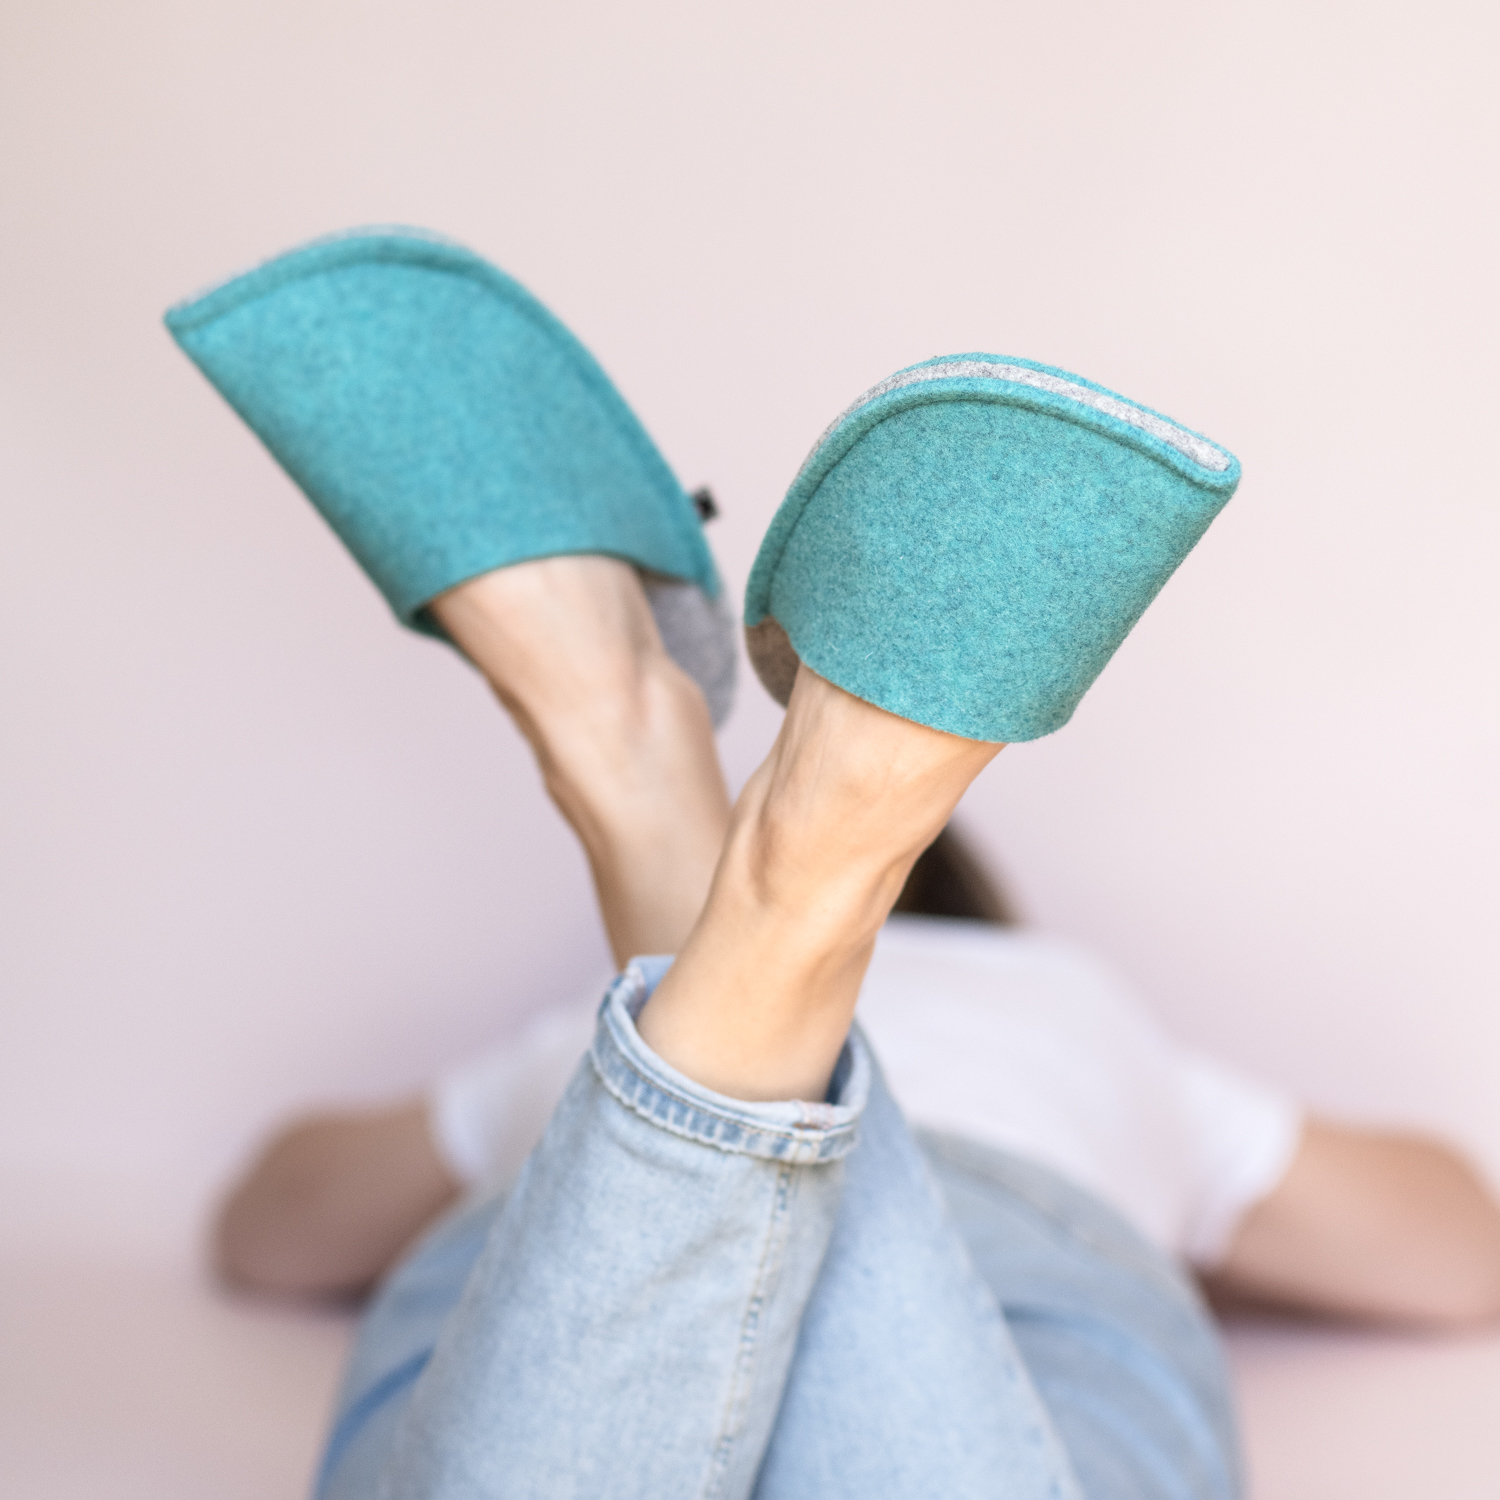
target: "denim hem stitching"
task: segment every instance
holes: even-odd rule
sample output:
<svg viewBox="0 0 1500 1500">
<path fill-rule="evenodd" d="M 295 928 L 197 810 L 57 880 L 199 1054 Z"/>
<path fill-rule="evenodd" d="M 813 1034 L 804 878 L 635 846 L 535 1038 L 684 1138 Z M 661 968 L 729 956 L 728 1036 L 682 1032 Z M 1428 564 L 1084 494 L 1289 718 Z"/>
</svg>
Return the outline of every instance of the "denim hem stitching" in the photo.
<svg viewBox="0 0 1500 1500">
<path fill-rule="evenodd" d="M 648 1059 L 637 1058 L 632 1047 L 634 1017 L 655 986 L 639 960 L 628 966 L 610 988 L 600 1008 L 599 1022 L 589 1054 L 595 1072 L 611 1095 L 647 1121 L 678 1136 L 734 1154 L 799 1164 L 810 1164 L 840 1159 L 857 1143 L 858 1109 L 824 1104 L 803 1104 L 799 1107 L 811 1117 L 804 1122 L 783 1124 L 762 1121 L 715 1106 L 652 1074 Z M 616 999 L 624 1013 L 623 1019 L 614 1012 Z M 848 1045 L 856 1048 L 861 1044 L 852 1037 Z M 856 1058 L 853 1073 L 862 1072 Z"/>
<path fill-rule="evenodd" d="M 602 1031 L 589 1054 L 598 1078 L 614 1098 L 652 1124 L 680 1137 L 730 1153 L 798 1165 L 840 1160 L 857 1142 L 857 1122 L 853 1120 L 824 1127 L 778 1127 L 756 1124 L 713 1111 L 702 1104 L 667 1089 L 646 1074 L 621 1050 L 612 1035 L 608 1039 L 612 1056 L 603 1056 L 605 1037 Z"/>
</svg>

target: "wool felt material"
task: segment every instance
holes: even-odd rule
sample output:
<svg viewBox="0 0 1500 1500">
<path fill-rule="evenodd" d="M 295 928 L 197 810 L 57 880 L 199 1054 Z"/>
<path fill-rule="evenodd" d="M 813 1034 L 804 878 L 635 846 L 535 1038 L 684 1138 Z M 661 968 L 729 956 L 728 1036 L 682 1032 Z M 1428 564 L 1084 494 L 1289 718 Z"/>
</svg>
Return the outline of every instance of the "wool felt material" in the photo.
<svg viewBox="0 0 1500 1500">
<path fill-rule="evenodd" d="M 667 648 L 704 688 L 717 723 L 727 711 L 733 683 L 732 629 L 697 511 L 636 417 L 583 345 L 517 282 L 473 253 L 437 234 L 406 228 L 375 228 L 333 235 L 287 252 L 170 309 L 165 322 L 176 341 L 255 433 L 338 534 L 404 624 L 431 635 L 443 634 L 425 607 L 438 594 L 484 572 L 536 558 L 585 553 L 615 556 L 642 568 Z"/>
<path fill-rule="evenodd" d="M 1006 356 L 977 353 L 941 357 L 899 372 L 858 399 L 828 428 L 799 472 L 765 536 L 747 587 L 744 619 L 752 661 L 767 690 L 785 704 L 799 660 L 850 693 L 902 716 L 967 738 L 1015 743 L 1060 729 L 1131 628 L 1234 491 L 1241 468 L 1230 453 L 1167 418 L 1065 371 Z"/>
</svg>

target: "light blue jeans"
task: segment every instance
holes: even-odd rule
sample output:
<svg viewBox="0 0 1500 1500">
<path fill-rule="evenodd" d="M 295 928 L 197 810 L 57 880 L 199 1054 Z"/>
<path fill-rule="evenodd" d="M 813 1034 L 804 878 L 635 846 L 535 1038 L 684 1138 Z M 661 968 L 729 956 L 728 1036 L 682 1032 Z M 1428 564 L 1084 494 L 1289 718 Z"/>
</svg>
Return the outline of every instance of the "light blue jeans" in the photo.
<svg viewBox="0 0 1500 1500">
<path fill-rule="evenodd" d="M 857 1029 L 845 1047 L 826 1104 L 748 1104 L 705 1091 L 662 1062 L 640 1040 L 633 1022 L 670 960 L 635 961 L 605 996 L 595 1040 L 513 1190 L 465 1205 L 438 1225 L 390 1277 L 364 1317 L 316 1490 L 325 1500 L 903 1500 L 1234 1500 L 1241 1488 L 1228 1381 L 1214 1331 L 1189 1283 L 1111 1211 L 1042 1168 L 968 1142 L 909 1131 Z"/>
</svg>

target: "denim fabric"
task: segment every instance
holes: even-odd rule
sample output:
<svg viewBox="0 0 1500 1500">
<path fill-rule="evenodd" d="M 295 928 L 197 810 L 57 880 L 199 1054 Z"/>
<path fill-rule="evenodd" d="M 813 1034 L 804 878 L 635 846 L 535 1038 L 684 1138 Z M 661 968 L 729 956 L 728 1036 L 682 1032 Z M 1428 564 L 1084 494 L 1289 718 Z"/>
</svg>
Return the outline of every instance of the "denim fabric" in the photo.
<svg viewBox="0 0 1500 1500">
<path fill-rule="evenodd" d="M 442 1221 L 386 1282 L 363 1320 L 318 1487 L 319 1500 L 378 1496 L 573 1500 L 578 1497 L 870 1500 L 1074 1500 L 1146 1495 L 1221 1500 L 1236 1493 L 1233 1438 L 1213 1333 L 1178 1274 L 1103 1208 L 1042 1170 L 960 1142 L 913 1140 L 856 1031 L 844 1053 L 827 1104 L 747 1104 L 704 1091 L 653 1056 L 632 1024 L 667 962 L 638 959 L 605 997 L 595 1042 L 512 1192 L 469 1203 Z"/>
<path fill-rule="evenodd" d="M 901 1112 L 877 1072 L 861 1127 L 861 1145 L 847 1162 L 843 1199 L 824 1267 L 803 1317 L 801 1336 L 779 1417 L 757 1486 L 756 1500 L 999 1500 L 1076 1500 L 1079 1492 L 1069 1465 L 992 1295 L 977 1274 Z"/>
<path fill-rule="evenodd" d="M 377 1304 L 359 1347 L 324 1491 L 329 1496 L 471 1497 L 746 1496 L 768 1440 L 805 1307 L 837 1215 L 843 1158 L 853 1146 L 869 1083 L 869 1065 L 857 1040 L 845 1048 L 829 1103 L 742 1103 L 701 1089 L 654 1057 L 640 1042 L 632 1022 L 667 963 L 632 964 L 605 1000 L 594 1045 L 495 1221 L 427 1363 L 404 1387 L 400 1369 L 411 1365 L 410 1320 L 425 1296 L 426 1261 L 453 1255 L 467 1223 L 460 1215 L 396 1277 L 397 1296 Z M 400 1418 L 379 1415 L 404 1400 Z M 401 1336 L 388 1351 L 387 1323 Z M 383 1462 L 366 1450 L 386 1444 Z"/>
<path fill-rule="evenodd" d="M 1244 1492 L 1233 1400 L 1221 1343 L 1195 1286 L 1188 1276 L 1104 1202 L 1035 1163 L 966 1140 L 924 1131 L 917 1135 L 969 1254 L 999 1308 L 1088 1498 L 1098 1500 L 1235 1500 Z"/>
</svg>

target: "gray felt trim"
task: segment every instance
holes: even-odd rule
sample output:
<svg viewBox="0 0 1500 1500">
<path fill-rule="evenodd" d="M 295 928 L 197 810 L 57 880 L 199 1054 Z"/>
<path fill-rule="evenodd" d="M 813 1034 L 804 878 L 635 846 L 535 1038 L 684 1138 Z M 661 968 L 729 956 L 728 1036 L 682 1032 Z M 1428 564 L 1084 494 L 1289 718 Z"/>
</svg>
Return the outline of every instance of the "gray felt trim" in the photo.
<svg viewBox="0 0 1500 1500">
<path fill-rule="evenodd" d="M 891 376 L 859 397 L 826 429 L 809 455 L 808 464 L 839 425 L 868 403 L 892 391 L 915 383 L 941 379 L 991 379 L 1025 385 L 1074 400 L 1154 436 L 1205 469 L 1221 474 L 1232 464 L 1228 453 L 1163 418 L 1108 393 L 1024 365 L 971 360 L 955 360 L 915 367 Z"/>
<path fill-rule="evenodd" d="M 642 569 L 639 573 L 665 649 L 675 662 L 696 682 L 705 697 L 715 728 L 721 727 L 732 708 L 737 681 L 736 624 L 727 607 L 727 592 L 722 592 L 717 600 L 711 600 L 696 582 L 670 578 Z"/>
<path fill-rule="evenodd" d="M 784 707 L 788 705 L 800 659 L 785 630 L 772 615 L 767 614 L 756 624 L 745 628 L 747 651 L 757 676 L 772 698 Z"/>
</svg>

